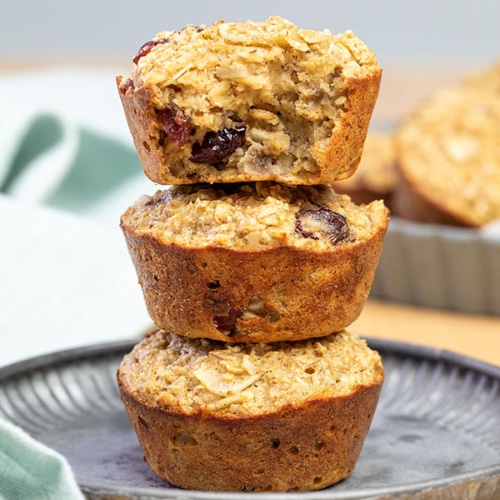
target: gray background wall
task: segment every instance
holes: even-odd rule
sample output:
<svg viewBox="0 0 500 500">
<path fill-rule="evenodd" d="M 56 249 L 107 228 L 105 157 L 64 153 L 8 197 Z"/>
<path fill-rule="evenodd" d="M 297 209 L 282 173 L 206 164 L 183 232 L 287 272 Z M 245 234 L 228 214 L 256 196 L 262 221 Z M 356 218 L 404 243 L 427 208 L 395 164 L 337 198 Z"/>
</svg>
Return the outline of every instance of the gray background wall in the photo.
<svg viewBox="0 0 500 500">
<path fill-rule="evenodd" d="M 236 0 L 187 1 L 146 0 L 131 2 L 127 0 L 15 0 L 0 0 L 0 58 L 44 56 L 56 57 L 130 57 L 140 45 L 158 31 L 178 29 L 187 23 L 208 24 L 222 18 L 226 20 L 262 20 L 273 14 L 280 14 L 303 27 L 319 29 L 329 28 L 333 33 L 351 29 L 374 49 L 382 66 L 418 64 L 437 65 L 488 64 L 500 54 L 500 0 L 411 0 L 331 0 L 327 1 L 315 0 L 251 0 L 243 2 Z"/>
</svg>

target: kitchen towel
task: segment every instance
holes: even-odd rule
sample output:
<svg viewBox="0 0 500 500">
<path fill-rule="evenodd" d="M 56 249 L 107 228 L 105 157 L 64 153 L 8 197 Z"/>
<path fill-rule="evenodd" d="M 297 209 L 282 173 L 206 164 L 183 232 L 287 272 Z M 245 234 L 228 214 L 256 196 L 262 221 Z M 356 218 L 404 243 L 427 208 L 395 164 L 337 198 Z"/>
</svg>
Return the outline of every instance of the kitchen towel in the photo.
<svg viewBox="0 0 500 500">
<path fill-rule="evenodd" d="M 30 437 L 24 430 L 0 418 L 0 500 L 83 500 L 84 498 L 76 482 L 73 472 L 65 458 L 55 451 Z"/>
</svg>

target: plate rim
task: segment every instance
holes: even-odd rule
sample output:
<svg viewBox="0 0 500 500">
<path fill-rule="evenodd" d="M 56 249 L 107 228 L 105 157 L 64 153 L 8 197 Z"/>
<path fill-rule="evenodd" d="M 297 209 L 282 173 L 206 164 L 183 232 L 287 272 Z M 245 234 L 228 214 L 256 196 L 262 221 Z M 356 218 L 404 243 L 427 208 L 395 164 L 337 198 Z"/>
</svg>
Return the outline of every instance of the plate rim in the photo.
<svg viewBox="0 0 500 500">
<path fill-rule="evenodd" d="M 124 486 L 118 489 L 111 486 L 104 481 L 95 481 L 91 486 L 83 481 L 78 483 L 83 492 L 101 495 L 129 495 L 133 499 L 170 500 L 243 500 L 247 499 L 274 500 L 349 500 L 380 499 L 387 500 L 405 495 L 434 491 L 438 492 L 444 488 L 454 485 L 466 484 L 485 479 L 493 479 L 500 480 L 500 463 L 477 471 L 459 474 L 445 478 L 434 479 L 405 485 L 377 487 L 337 492 L 329 488 L 321 490 L 297 492 L 290 493 L 286 492 L 261 493 L 186 490 L 175 487 L 171 489 L 166 488 L 163 492 L 156 488 L 150 487 L 138 487 Z M 386 495 L 395 495 L 390 498 Z"/>
</svg>

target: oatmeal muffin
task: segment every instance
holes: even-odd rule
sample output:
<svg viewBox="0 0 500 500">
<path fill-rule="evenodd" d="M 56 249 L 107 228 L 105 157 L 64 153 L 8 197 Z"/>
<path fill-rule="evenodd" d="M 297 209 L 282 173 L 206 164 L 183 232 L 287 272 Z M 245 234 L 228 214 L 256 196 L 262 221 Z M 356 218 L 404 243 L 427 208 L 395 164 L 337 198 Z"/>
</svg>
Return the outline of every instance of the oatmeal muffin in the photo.
<svg viewBox="0 0 500 500">
<path fill-rule="evenodd" d="M 338 35 L 302 29 L 278 17 L 272 17 L 264 22 L 233 23 L 220 21 L 209 27 L 189 25 L 180 31 L 159 33 L 138 51 L 130 77 L 117 77 L 119 92 L 131 132 L 146 175 L 156 183 L 176 185 L 203 182 L 222 183 L 267 180 L 306 185 L 331 182 L 351 175 L 359 163 L 368 126 L 379 90 L 381 72 L 373 52 L 350 31 Z"/>
<path fill-rule="evenodd" d="M 348 194 L 354 203 L 361 204 L 382 199 L 387 207 L 391 209 L 391 200 L 393 192 L 398 181 L 398 177 L 396 167 L 396 156 L 395 151 L 394 138 L 392 133 L 375 132 L 369 132 L 365 141 L 363 155 L 359 166 L 354 175 L 344 180 L 333 183 L 332 186 L 337 193 Z"/>
<path fill-rule="evenodd" d="M 140 342 L 122 361 L 117 374 L 121 396 L 143 450 L 147 463 L 157 475 L 176 486 L 189 489 L 228 491 L 291 491 L 320 489 L 346 478 L 353 469 L 370 426 L 384 378 L 384 370 L 380 356 L 355 335 L 343 332 L 323 338 L 291 343 L 261 344 L 231 344 L 203 339 L 191 339 L 158 330 Z"/>
<path fill-rule="evenodd" d="M 485 71 L 467 79 L 464 83 L 454 88 L 443 89 L 405 118 L 396 134 L 398 169 L 401 179 L 394 196 L 394 208 L 396 214 L 411 220 L 474 227 L 480 227 L 500 217 L 500 63 Z"/>
<path fill-rule="evenodd" d="M 270 182 L 261 183 L 176 186 L 141 198 L 122 215 L 121 224 L 151 318 L 161 328 L 190 337 L 203 337 L 230 342 L 267 342 L 323 336 L 344 329 L 359 316 L 371 287 L 389 218 L 388 210 L 380 200 L 365 206 L 357 206 L 345 195 L 336 195 L 330 186 L 287 186 Z"/>
</svg>

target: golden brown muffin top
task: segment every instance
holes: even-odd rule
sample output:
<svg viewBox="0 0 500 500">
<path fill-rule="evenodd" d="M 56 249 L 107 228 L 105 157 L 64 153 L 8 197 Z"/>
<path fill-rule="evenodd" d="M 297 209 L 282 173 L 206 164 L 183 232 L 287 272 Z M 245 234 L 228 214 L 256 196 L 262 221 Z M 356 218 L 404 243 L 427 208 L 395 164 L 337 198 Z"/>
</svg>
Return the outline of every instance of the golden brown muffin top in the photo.
<svg viewBox="0 0 500 500">
<path fill-rule="evenodd" d="M 164 243 L 174 243 L 188 247 L 220 246 L 248 250 L 286 245 L 317 250 L 330 250 L 334 247 L 368 240 L 387 224 L 389 213 L 382 201 L 375 201 L 367 205 L 356 206 L 347 195 L 338 195 L 328 186 L 288 186 L 267 182 L 224 185 L 200 185 L 176 187 L 158 192 L 152 196 L 144 195 L 122 216 L 122 223 L 133 226 L 136 233 L 150 234 Z"/>
<path fill-rule="evenodd" d="M 362 386 L 381 382 L 384 374 L 380 355 L 368 347 L 365 341 L 353 334 L 342 332 L 324 338 L 292 342 L 231 344 L 203 339 L 190 339 L 165 332 L 160 330 L 143 340 L 123 360 L 120 369 L 120 378 L 127 392 L 144 404 L 163 409 L 190 414 L 205 410 L 216 414 L 256 415 L 275 411 L 286 405 L 302 405 L 311 400 L 349 396 Z"/>
<path fill-rule="evenodd" d="M 374 53 L 350 30 L 333 36 L 328 30 L 322 32 L 300 28 L 287 20 L 274 16 L 263 22 L 248 21 L 244 23 L 219 21 L 208 27 L 189 25 L 178 31 L 158 33 L 153 39 L 150 48 L 143 49 L 144 55 L 137 57 L 133 75 L 137 84 L 140 80 L 147 86 L 158 91 L 154 92 L 155 105 L 160 109 L 166 105 L 164 91 L 169 86 L 187 86 L 207 95 L 207 101 L 217 102 L 217 95 L 224 96 L 226 81 L 240 80 L 242 87 L 268 93 L 267 99 L 275 104 L 276 98 L 272 91 L 280 82 L 272 81 L 278 77 L 286 80 L 286 74 L 282 74 L 282 67 L 288 65 L 293 66 L 301 79 L 307 79 L 309 74 L 320 81 L 340 72 L 344 78 L 359 78 L 375 73 L 379 70 Z M 184 102 L 175 102 L 181 109 L 188 109 Z M 181 100 L 189 98 L 184 95 L 176 98 Z M 290 81 L 290 89 L 296 85 Z M 279 75 L 273 72 L 279 69 Z"/>
</svg>

